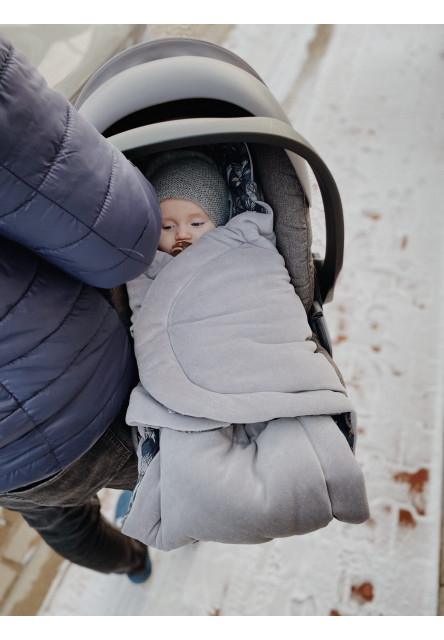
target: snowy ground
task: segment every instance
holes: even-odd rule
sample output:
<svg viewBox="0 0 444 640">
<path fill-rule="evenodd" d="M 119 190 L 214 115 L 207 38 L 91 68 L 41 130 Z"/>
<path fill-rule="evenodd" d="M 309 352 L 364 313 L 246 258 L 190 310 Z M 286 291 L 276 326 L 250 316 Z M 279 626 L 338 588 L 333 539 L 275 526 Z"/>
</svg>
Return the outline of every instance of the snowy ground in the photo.
<svg viewBox="0 0 444 640">
<path fill-rule="evenodd" d="M 240 55 L 258 71 L 289 115 L 295 128 L 303 134 L 324 158 L 338 183 L 344 206 L 346 237 L 344 268 L 337 285 L 334 301 L 326 307 L 335 356 L 358 411 L 360 424 L 357 457 L 365 473 L 372 517 L 365 525 L 355 526 L 334 522 L 325 529 L 311 534 L 254 546 L 232 546 L 204 542 L 167 553 L 153 551 L 153 575 L 146 584 L 135 586 L 124 577 L 100 575 L 65 562 L 40 611 L 41 616 L 88 615 L 121 616 L 189 616 L 210 615 L 233 616 L 294 615 L 435 616 L 438 603 L 442 468 L 442 292 L 443 258 L 442 185 L 444 173 L 443 117 L 444 27 L 431 25 L 333 25 L 239 25 L 228 31 L 222 44 Z M 322 237 L 319 207 L 315 186 L 314 232 Z M 108 490 L 102 494 L 107 512 L 111 514 L 116 495 Z"/>
</svg>

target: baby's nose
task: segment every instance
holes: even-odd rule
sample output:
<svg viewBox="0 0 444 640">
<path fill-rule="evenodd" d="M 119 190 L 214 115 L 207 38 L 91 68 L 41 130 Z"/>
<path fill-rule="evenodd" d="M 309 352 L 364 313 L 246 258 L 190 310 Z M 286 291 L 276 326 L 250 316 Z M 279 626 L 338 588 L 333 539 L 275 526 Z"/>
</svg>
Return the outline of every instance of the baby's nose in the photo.
<svg viewBox="0 0 444 640">
<path fill-rule="evenodd" d="M 185 227 L 179 226 L 181 227 L 177 227 L 176 234 L 176 239 L 183 239 L 190 238 L 191 236 L 190 230 L 186 227 Z"/>
</svg>

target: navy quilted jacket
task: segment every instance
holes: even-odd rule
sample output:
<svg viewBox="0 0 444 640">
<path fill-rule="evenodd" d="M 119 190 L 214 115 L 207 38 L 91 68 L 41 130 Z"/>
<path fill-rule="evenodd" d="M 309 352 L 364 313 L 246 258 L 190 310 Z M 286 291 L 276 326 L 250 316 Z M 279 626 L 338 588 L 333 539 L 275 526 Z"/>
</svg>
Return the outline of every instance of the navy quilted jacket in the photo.
<svg viewBox="0 0 444 640">
<path fill-rule="evenodd" d="M 42 77 L 0 33 L 0 494 L 37 481 L 55 473 L 73 462 L 93 444 L 116 416 L 127 396 L 134 377 L 134 360 L 128 335 L 118 313 L 97 288 L 110 288 L 136 277 L 150 264 L 154 256 L 160 232 L 160 213 L 157 199 L 151 186 L 137 169 L 80 116 L 61 94 L 48 88 Z"/>
</svg>

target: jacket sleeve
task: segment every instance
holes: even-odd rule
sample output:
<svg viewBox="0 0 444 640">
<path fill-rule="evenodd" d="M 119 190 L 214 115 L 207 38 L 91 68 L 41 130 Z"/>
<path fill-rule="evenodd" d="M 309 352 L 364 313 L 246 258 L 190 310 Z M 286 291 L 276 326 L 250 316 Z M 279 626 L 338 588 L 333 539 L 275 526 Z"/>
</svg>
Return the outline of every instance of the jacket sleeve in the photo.
<svg viewBox="0 0 444 640">
<path fill-rule="evenodd" d="M 88 122 L 80 116 L 72 105 L 58 92 L 49 88 L 43 78 L 13 46 L 0 33 L 0 234 L 26 247 L 41 257 L 78 279 L 98 287 L 109 288 L 135 278 L 146 269 L 154 257 L 160 233 L 160 209 L 154 190 L 138 169 L 134 166 Z"/>
</svg>

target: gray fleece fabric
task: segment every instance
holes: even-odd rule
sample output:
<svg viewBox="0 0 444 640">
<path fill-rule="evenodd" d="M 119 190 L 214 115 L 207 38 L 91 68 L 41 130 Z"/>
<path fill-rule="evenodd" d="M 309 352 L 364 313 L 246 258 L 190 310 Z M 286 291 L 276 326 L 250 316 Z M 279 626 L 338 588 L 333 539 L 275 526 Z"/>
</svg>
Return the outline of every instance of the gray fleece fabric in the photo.
<svg viewBox="0 0 444 640">
<path fill-rule="evenodd" d="M 246 212 L 203 236 L 175 259 L 159 251 L 149 270 L 128 285 L 140 382 L 132 394 L 126 420 L 131 426 L 160 428 L 160 449 L 141 478 L 122 531 L 158 549 L 169 550 L 201 539 L 230 543 L 260 543 L 274 538 L 306 533 L 327 525 L 333 517 L 349 523 L 363 523 L 369 516 L 364 479 L 354 455 L 331 415 L 347 413 L 355 419 L 352 405 L 331 363 L 316 348 L 303 306 L 291 283 L 284 261 L 276 249 L 272 214 Z"/>
</svg>

